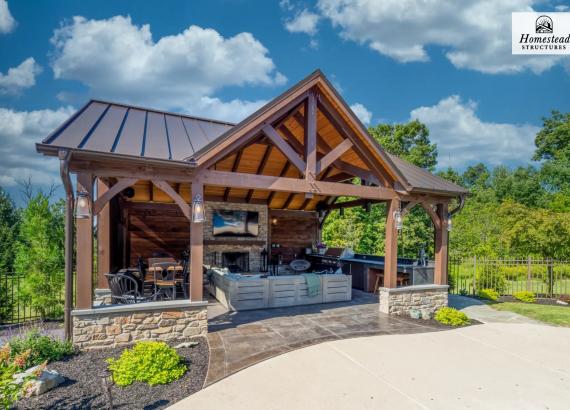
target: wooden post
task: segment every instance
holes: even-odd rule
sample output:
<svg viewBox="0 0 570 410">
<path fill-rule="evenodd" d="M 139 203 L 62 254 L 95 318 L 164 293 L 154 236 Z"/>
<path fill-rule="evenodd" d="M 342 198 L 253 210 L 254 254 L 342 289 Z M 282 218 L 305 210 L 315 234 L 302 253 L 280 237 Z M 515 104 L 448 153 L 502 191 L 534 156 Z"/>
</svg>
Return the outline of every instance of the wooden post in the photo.
<svg viewBox="0 0 570 410">
<path fill-rule="evenodd" d="M 447 284 L 448 264 L 448 235 L 447 226 L 448 204 L 444 203 L 445 204 L 438 204 L 436 213 L 439 220 L 439 224 L 434 223 L 435 239 L 435 261 L 434 284 L 441 285 Z"/>
<path fill-rule="evenodd" d="M 305 157 L 306 165 L 305 176 L 314 179 L 317 175 L 317 153 L 316 146 L 317 114 L 317 108 L 316 97 L 314 91 L 310 91 L 305 107 L 305 125 L 304 129 Z"/>
<path fill-rule="evenodd" d="M 111 272 L 111 257 L 110 218 L 110 205 L 108 202 L 97 216 L 97 289 L 108 289 L 108 284 L 105 274 Z M 97 180 L 97 198 L 99 198 L 110 189 L 99 177 Z"/>
<path fill-rule="evenodd" d="M 204 222 L 198 223 L 191 221 L 190 226 L 190 301 L 202 301 L 203 297 L 203 228 Z M 200 195 L 204 200 L 203 189 L 203 182 L 199 179 L 193 179 L 191 186 L 191 198 L 194 199 L 196 195 Z"/>
<path fill-rule="evenodd" d="M 397 247 L 398 231 L 396 227 L 396 222 L 394 218 L 394 212 L 400 209 L 400 204 L 398 199 L 393 199 L 387 203 L 389 204 L 388 208 L 386 222 L 385 245 L 385 254 L 384 277 L 383 287 L 390 288 L 395 288 L 397 285 Z"/>
<path fill-rule="evenodd" d="M 93 282 L 93 217 L 92 214 L 87 218 L 76 220 L 76 273 L 77 277 L 76 300 L 76 307 L 79 309 L 91 309 L 93 298 L 92 292 Z M 77 191 L 84 191 L 88 193 L 89 200 L 93 203 L 93 175 L 85 173 L 77 173 Z"/>
</svg>

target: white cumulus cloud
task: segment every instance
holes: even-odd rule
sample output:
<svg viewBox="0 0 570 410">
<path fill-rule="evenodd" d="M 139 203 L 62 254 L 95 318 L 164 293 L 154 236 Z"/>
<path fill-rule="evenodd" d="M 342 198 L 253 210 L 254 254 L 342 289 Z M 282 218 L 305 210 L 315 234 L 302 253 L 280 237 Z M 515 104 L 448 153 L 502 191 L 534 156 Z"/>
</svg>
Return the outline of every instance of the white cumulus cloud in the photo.
<svg viewBox="0 0 570 410">
<path fill-rule="evenodd" d="M 58 161 L 51 158 L 43 157 L 36 152 L 35 143 L 39 142 L 66 120 L 74 111 L 70 106 L 56 110 L 17 111 L 0 107 L 0 155 L 2 159 L 0 163 L 0 186 L 7 187 L 15 186 L 19 181 L 30 177 L 35 184 L 42 185 L 49 185 L 60 182 L 59 176 Z"/>
<path fill-rule="evenodd" d="M 8 33 L 12 31 L 16 27 L 17 23 L 11 14 L 6 0 L 0 0 L 0 33 Z"/>
<path fill-rule="evenodd" d="M 369 111 L 363 104 L 359 103 L 355 103 L 351 105 L 350 106 L 351 110 L 355 113 L 357 117 L 361 120 L 363 124 L 368 125 L 369 125 L 372 119 L 372 112 Z"/>
<path fill-rule="evenodd" d="M 40 65 L 35 62 L 34 58 L 30 57 L 25 60 L 19 65 L 17 67 L 9 68 L 6 74 L 0 73 L 0 94 L 19 94 L 24 89 L 29 88 L 35 85 L 35 78 L 41 71 Z"/>
<path fill-rule="evenodd" d="M 430 131 L 430 139 L 437 144 L 439 155 L 438 167 L 445 168 L 449 166 L 462 169 L 477 162 L 483 162 L 493 166 L 501 164 L 512 165 L 529 162 L 534 150 L 534 138 L 540 127 L 528 124 L 518 124 L 487 122 L 480 119 L 476 114 L 477 104 L 472 101 L 463 102 L 459 96 L 453 95 L 439 101 L 436 105 L 417 108 L 411 111 L 410 118 L 419 120 L 427 125 Z"/>
<path fill-rule="evenodd" d="M 443 47 L 446 56 L 456 68 L 470 69 L 489 74 L 505 73 L 509 74 L 529 70 L 535 73 L 540 73 L 561 62 L 568 64 L 568 56 L 513 56 L 511 52 L 511 12 L 516 11 L 532 11 L 535 3 L 541 3 L 537 0 L 517 0 L 499 1 L 477 0 L 381 0 L 319 0 L 317 6 L 321 15 L 331 21 L 334 26 L 340 29 L 340 33 L 343 38 L 363 44 L 380 53 L 401 62 L 424 62 L 430 59 L 427 48 L 432 45 Z"/>
<path fill-rule="evenodd" d="M 317 26 L 320 16 L 306 9 L 299 12 L 291 19 L 286 21 L 285 26 L 286 30 L 293 33 L 304 33 L 310 35 L 316 34 L 317 30 Z"/>
<path fill-rule="evenodd" d="M 100 97 L 203 115 L 207 112 L 220 119 L 233 120 L 259 105 L 259 101 L 245 101 L 237 99 L 227 102 L 216 97 L 216 93 L 225 87 L 238 86 L 273 86 L 285 84 L 286 79 L 276 68 L 265 47 L 252 34 L 244 32 L 226 39 L 215 30 L 192 25 L 179 34 L 166 36 L 154 41 L 149 25 L 136 26 L 129 17 L 116 16 L 105 20 L 89 20 L 83 17 L 75 17 L 56 31 L 51 41 L 55 49 L 52 65 L 55 77 L 80 81 L 89 87 L 91 94 Z M 221 114 L 215 114 L 217 105 Z"/>
</svg>

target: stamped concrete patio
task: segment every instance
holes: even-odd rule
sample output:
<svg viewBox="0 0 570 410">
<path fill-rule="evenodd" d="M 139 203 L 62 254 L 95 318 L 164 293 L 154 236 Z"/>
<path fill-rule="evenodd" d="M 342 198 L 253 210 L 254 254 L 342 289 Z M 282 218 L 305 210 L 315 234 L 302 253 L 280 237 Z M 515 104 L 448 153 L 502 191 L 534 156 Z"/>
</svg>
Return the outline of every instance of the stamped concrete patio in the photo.
<svg viewBox="0 0 570 410">
<path fill-rule="evenodd" d="M 210 360 L 209 369 L 205 385 L 209 385 L 245 368 L 275 356 L 294 350 L 323 342 L 357 337 L 387 334 L 404 334 L 433 332 L 447 329 L 433 320 L 415 320 L 390 316 L 379 312 L 378 296 L 354 290 L 352 301 L 335 303 L 237 312 L 228 312 L 219 303 L 213 302 L 209 307 L 209 330 L 208 339 L 210 346 Z"/>
</svg>

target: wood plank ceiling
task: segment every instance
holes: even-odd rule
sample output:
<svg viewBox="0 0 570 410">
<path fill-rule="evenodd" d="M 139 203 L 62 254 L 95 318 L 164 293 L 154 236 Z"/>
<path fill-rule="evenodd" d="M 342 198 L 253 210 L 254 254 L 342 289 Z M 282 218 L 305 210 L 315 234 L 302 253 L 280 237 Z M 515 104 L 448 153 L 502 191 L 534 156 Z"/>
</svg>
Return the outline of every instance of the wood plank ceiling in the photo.
<svg viewBox="0 0 570 410">
<path fill-rule="evenodd" d="M 211 169 L 251 174 L 297 178 L 304 178 L 301 174 L 278 148 L 264 135 L 260 134 L 253 142 L 214 164 Z M 265 203 L 272 209 L 306 210 L 311 211 L 315 210 L 319 202 L 326 201 L 327 197 L 316 195 L 309 199 L 303 194 L 292 193 L 205 186 L 204 193 L 206 200 L 248 203 Z M 274 126 L 280 135 L 297 153 L 301 158 L 305 159 L 304 146 L 304 103 L 300 105 Z M 352 147 L 336 161 L 317 175 L 315 179 L 349 183 L 356 176 L 345 169 L 351 165 L 369 173 L 369 169 Z M 345 139 L 321 110 L 317 108 L 317 159 L 321 158 L 344 141 Z M 140 181 L 134 185 L 135 193 L 133 200 L 138 201 L 173 202 L 170 198 L 148 181 Z M 172 184 L 173 188 L 187 201 L 190 202 L 190 184 Z"/>
</svg>

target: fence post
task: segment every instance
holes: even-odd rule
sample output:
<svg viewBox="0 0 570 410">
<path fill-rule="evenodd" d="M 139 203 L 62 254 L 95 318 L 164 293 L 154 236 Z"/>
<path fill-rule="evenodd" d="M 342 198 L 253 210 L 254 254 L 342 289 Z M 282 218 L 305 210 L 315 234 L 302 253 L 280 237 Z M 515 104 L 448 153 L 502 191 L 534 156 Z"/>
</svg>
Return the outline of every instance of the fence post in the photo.
<svg viewBox="0 0 570 410">
<path fill-rule="evenodd" d="M 528 256 L 527 259 L 527 291 L 532 291 L 532 275 L 531 264 L 532 264 L 531 260 L 531 256 Z"/>
<path fill-rule="evenodd" d="M 473 258 L 473 289 L 472 294 L 475 295 L 476 293 L 476 285 L 477 267 L 477 259 L 476 254 Z"/>
<path fill-rule="evenodd" d="M 547 266 L 549 278 L 549 297 L 553 298 L 554 288 L 553 268 L 553 261 L 550 257 L 547 261 Z"/>
</svg>

